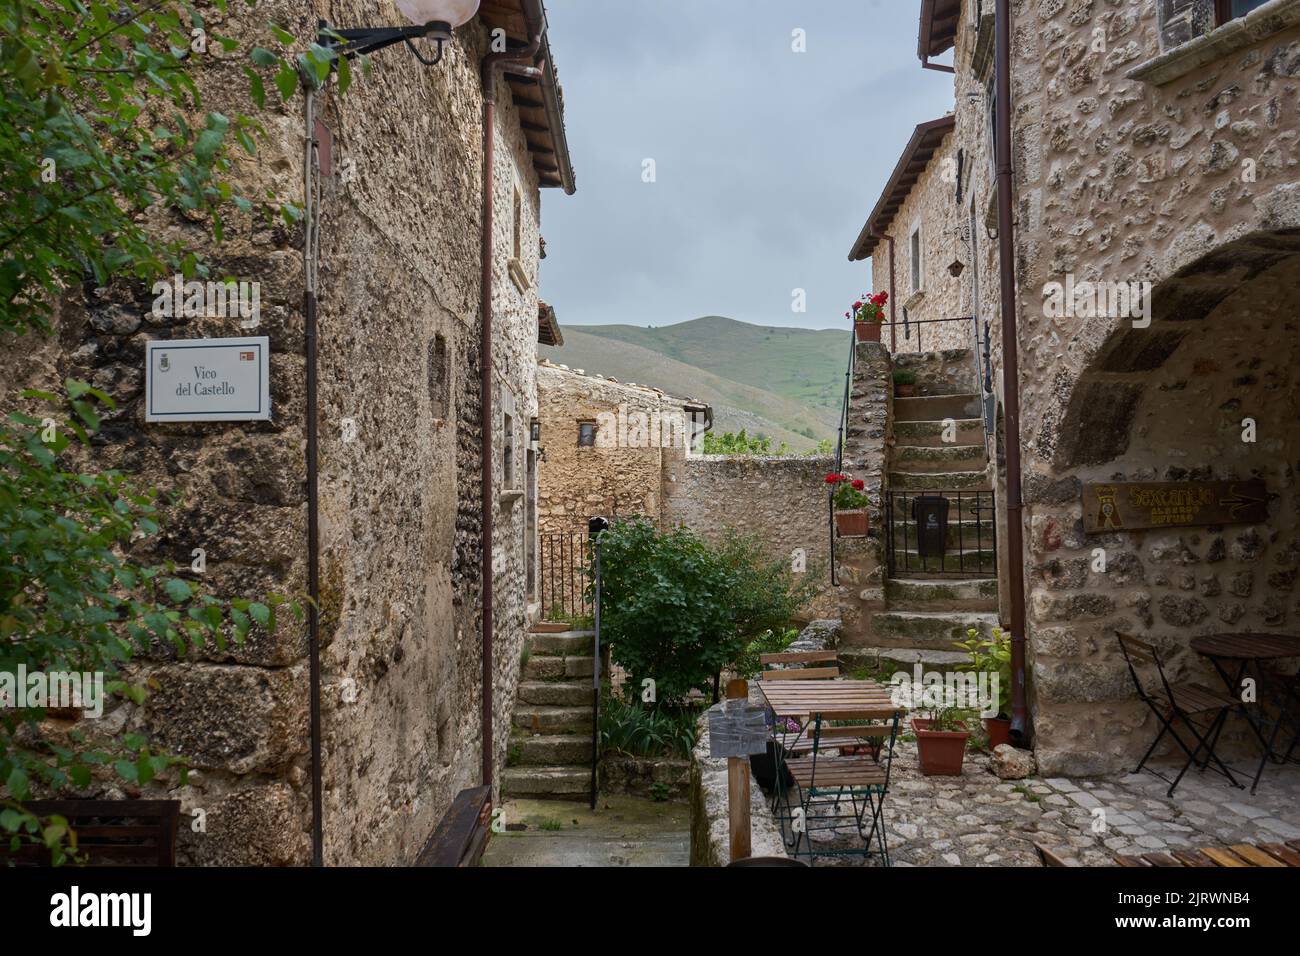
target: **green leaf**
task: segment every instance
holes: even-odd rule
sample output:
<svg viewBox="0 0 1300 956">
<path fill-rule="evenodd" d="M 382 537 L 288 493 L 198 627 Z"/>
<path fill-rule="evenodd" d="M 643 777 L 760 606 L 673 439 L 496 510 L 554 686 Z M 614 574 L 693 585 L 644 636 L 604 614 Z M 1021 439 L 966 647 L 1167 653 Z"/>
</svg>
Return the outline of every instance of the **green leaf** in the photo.
<svg viewBox="0 0 1300 956">
<path fill-rule="evenodd" d="M 255 47 L 251 50 L 250 57 L 254 63 L 261 66 L 272 66 L 280 63 L 281 59 L 278 55 L 262 47 Z"/>
<path fill-rule="evenodd" d="M 267 627 L 271 619 L 271 611 L 269 607 L 259 602 L 249 604 L 248 613 L 256 623 L 263 627 Z"/>
<path fill-rule="evenodd" d="M 12 798 L 18 802 L 28 798 L 28 778 L 26 772 L 20 767 L 15 766 L 11 771 L 6 781 L 6 785 Z"/>
<path fill-rule="evenodd" d="M 338 65 L 338 92 L 341 95 L 346 93 L 351 84 L 351 68 L 347 57 L 339 56 L 337 61 Z"/>
<path fill-rule="evenodd" d="M 164 590 L 169 599 L 174 603 L 181 604 L 189 601 L 193 594 L 193 588 L 190 583 L 178 578 L 169 578 L 163 584 Z"/>
<path fill-rule="evenodd" d="M 275 77 L 275 83 L 284 101 L 291 99 L 299 84 L 299 77 L 297 72 L 287 63 L 282 62 L 280 68 Z"/>
</svg>

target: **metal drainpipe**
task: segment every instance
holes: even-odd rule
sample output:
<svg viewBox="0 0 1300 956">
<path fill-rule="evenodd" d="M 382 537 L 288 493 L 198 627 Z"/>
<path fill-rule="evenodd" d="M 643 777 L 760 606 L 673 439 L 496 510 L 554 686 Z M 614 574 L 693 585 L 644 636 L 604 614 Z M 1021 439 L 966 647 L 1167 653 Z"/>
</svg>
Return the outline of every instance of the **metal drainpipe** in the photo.
<svg viewBox="0 0 1300 956">
<path fill-rule="evenodd" d="M 1024 740 L 1028 737 L 1025 677 L 1025 621 L 1023 511 L 1021 474 L 1020 417 L 1013 205 L 1013 181 L 1010 71 L 1011 33 L 1009 0 L 996 0 L 996 89 L 997 131 L 996 157 L 998 189 L 1001 325 L 1003 356 L 1003 381 L 1007 458 L 1007 488 L 1009 583 L 1011 606 L 1012 733 Z"/>
<path fill-rule="evenodd" d="M 530 25 L 532 40 L 526 49 L 515 52 L 488 53 L 483 59 L 481 77 L 484 100 L 481 267 L 481 469 L 482 473 L 481 550 L 482 612 L 481 695 L 482 785 L 491 786 L 493 781 L 493 610 L 493 496 L 492 465 L 493 405 L 492 401 L 493 237 L 495 139 L 495 70 L 498 65 L 532 60 L 541 44 L 541 32 Z M 542 75 L 535 67 L 517 66 L 511 70 L 528 75 Z"/>
</svg>

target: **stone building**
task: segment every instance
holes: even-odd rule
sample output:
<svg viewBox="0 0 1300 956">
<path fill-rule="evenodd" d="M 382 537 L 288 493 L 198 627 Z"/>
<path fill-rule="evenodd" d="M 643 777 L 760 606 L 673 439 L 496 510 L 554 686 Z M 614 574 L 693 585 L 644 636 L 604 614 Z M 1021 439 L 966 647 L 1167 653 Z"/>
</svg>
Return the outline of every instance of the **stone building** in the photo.
<svg viewBox="0 0 1300 956">
<path fill-rule="evenodd" d="M 963 282 L 991 348 L 980 378 L 993 386 L 991 473 L 1001 522 L 1007 514 L 1003 403 L 1007 388 L 1019 389 L 1025 554 L 999 553 L 999 617 L 1009 621 L 1008 561 L 1024 561 L 1029 712 L 1041 771 L 1051 774 L 1103 772 L 1135 763 L 1159 728 L 1135 695 L 1114 635 L 1119 629 L 1161 646 L 1174 676 L 1218 686 L 1218 678 L 1187 644 L 1196 635 L 1226 632 L 1295 632 L 1300 615 L 1300 510 L 1295 473 L 1300 465 L 1300 402 L 1296 379 L 1300 326 L 1289 304 L 1300 287 L 1300 179 L 1295 141 L 1300 134 L 1300 1 L 1284 0 L 1216 4 L 1211 0 L 1014 0 L 1010 3 L 1015 302 L 1020 382 L 1004 383 L 998 282 L 997 187 L 994 153 L 994 4 L 989 0 L 923 0 L 918 54 L 926 63 L 951 51 L 956 111 L 953 141 L 970 228 Z M 1144 482 L 1243 482 L 1262 479 L 1267 499 L 1265 519 L 1150 527 L 1158 518 L 1095 534 L 1085 530 L 1084 485 Z"/>
<path fill-rule="evenodd" d="M 678 480 L 687 459 L 698 452 L 699 440 L 712 424 L 712 408 L 692 399 L 673 396 L 651 386 L 630 383 L 542 360 L 538 367 L 538 417 L 542 458 L 538 472 L 538 522 L 542 533 L 585 532 L 589 516 L 643 516 L 658 524 L 664 520 L 665 487 Z"/>
<path fill-rule="evenodd" d="M 332 168 L 322 160 L 318 214 L 321 750 L 323 858 L 326 864 L 412 863 L 457 791 L 481 783 L 482 744 L 481 381 L 484 62 L 494 29 L 517 51 L 540 35 L 534 76 L 487 72 L 496 94 L 492 272 L 493 492 L 492 768 L 502 767 L 526 621 L 529 533 L 524 506 L 530 419 L 536 415 L 536 346 L 539 336 L 540 189 L 574 189 L 563 124 L 562 102 L 540 0 L 495 0 L 459 30 L 437 67 L 425 67 L 399 45 L 377 53 L 346 95 L 318 94 L 315 113 L 332 138 Z M 96 446 L 96 464 L 136 472 L 141 483 L 184 495 L 147 560 L 170 558 L 186 568 L 196 547 L 207 552 L 202 584 L 221 597 L 307 592 L 303 229 L 266 223 L 260 209 L 226 224 L 224 244 L 205 248 L 214 273 L 261 283 L 261 317 L 256 327 L 217 317 L 161 319 L 151 312 L 150 290 L 124 283 L 69 296 L 58 317 L 57 334 L 31 355 L 6 357 L 5 388 L 77 376 L 94 382 L 119 401 Z M 123 702 L 106 719 L 111 727 L 140 729 L 195 768 L 188 788 L 144 787 L 144 795 L 180 798 L 184 814 L 204 813 L 203 830 L 182 823 L 179 857 L 190 864 L 304 864 L 312 861 L 311 693 L 306 628 L 284 614 L 274 635 L 256 631 L 244 646 L 203 650 L 184 662 L 160 650 L 146 657 L 134 675 L 155 685 L 142 708 Z M 145 424 L 141 388 L 146 340 L 251 335 L 270 337 L 271 422 Z M 240 160 L 234 178 L 249 196 L 304 203 L 304 94 L 263 116 L 268 135 L 255 158 Z M 314 36 L 320 16 L 341 27 L 403 23 L 390 0 L 375 4 L 349 3 L 272 5 L 204 11 L 210 26 L 251 46 L 268 41 L 270 20 L 302 37 Z M 239 111 L 238 66 L 215 54 L 195 71 L 209 108 Z"/>
</svg>

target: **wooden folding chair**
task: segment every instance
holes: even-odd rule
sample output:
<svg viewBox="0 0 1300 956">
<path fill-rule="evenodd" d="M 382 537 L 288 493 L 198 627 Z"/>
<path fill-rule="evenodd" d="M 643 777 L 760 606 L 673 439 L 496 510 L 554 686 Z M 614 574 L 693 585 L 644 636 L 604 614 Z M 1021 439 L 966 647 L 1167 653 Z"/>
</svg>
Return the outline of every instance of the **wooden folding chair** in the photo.
<svg viewBox="0 0 1300 956">
<path fill-rule="evenodd" d="M 1228 714 L 1239 703 L 1230 697 L 1198 684 L 1188 683 L 1171 684 L 1166 675 L 1157 650 L 1154 646 L 1129 635 L 1115 632 L 1138 695 L 1150 708 L 1161 724 L 1160 732 L 1133 772 L 1140 772 L 1166 734 L 1170 734 L 1187 756 L 1187 760 L 1170 785 L 1166 795 L 1170 797 L 1190 766 L 1195 762 L 1202 771 L 1213 761 L 1216 771 L 1222 773 L 1234 787 L 1243 788 L 1213 750 Z M 1144 681 L 1137 671 L 1138 666 L 1153 666 L 1159 678 L 1159 687 Z M 1193 751 L 1174 726 L 1175 721 L 1180 721 L 1198 744 Z M 1148 768 L 1148 772 L 1168 782 L 1168 777 Z M 1195 721 L 1208 719 L 1209 723 L 1202 728 Z"/>
<path fill-rule="evenodd" d="M 848 855 L 876 856 L 885 867 L 890 865 L 883 808 L 888 789 L 899 716 L 897 712 L 883 720 L 878 712 L 844 711 L 818 712 L 794 740 L 782 745 L 790 756 L 783 762 L 793 782 L 778 794 L 785 810 L 777 813 L 787 829 L 786 843 L 795 857 L 833 856 Z M 841 828 L 852 824 L 864 842 L 862 849 L 813 849 L 812 833 Z M 841 749 L 865 741 L 874 741 L 876 756 L 840 756 Z"/>
<path fill-rule="evenodd" d="M 761 679 L 767 681 L 776 680 L 827 679 L 840 677 L 837 651 L 803 651 L 766 654 L 760 655 L 760 663 L 765 666 Z M 774 669 L 766 669 L 767 664 L 800 664 L 797 668 L 785 667 Z M 822 666 L 809 666 L 813 664 L 819 664 Z"/>
</svg>

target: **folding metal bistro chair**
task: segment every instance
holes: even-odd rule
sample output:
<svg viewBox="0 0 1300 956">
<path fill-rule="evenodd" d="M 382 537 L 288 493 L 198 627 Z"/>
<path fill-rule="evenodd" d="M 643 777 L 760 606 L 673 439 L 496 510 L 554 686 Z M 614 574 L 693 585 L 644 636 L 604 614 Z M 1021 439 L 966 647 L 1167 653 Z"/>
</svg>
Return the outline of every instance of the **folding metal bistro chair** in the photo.
<svg viewBox="0 0 1300 956">
<path fill-rule="evenodd" d="M 1222 773 L 1234 787 L 1243 788 L 1213 750 L 1228 714 L 1239 702 L 1221 693 L 1194 683 L 1170 684 L 1155 646 L 1131 636 L 1116 631 L 1119 644 L 1138 694 L 1156 716 L 1162 728 L 1133 773 L 1140 772 L 1166 734 L 1171 735 L 1188 758 L 1166 793 L 1170 797 L 1190 766 L 1195 762 L 1202 771 L 1213 762 L 1216 771 Z M 1138 666 L 1154 667 L 1159 679 L 1159 687 L 1139 676 Z M 1193 750 L 1173 724 L 1179 721 L 1197 743 Z M 1168 778 L 1154 770 L 1146 769 L 1168 783 Z M 1199 727 L 1197 721 L 1207 721 L 1209 723 Z"/>
<path fill-rule="evenodd" d="M 883 808 L 889 785 L 899 714 L 880 720 L 878 712 L 826 710 L 813 715 L 807 726 L 792 739 L 782 743 L 790 784 L 778 787 L 778 815 L 786 832 L 786 843 L 795 857 L 834 856 L 858 855 L 878 858 L 885 867 L 890 865 Z M 838 829 L 853 826 L 864 843 L 861 849 L 814 848 L 812 834 Z M 871 740 L 876 755 L 842 756 L 841 750 L 854 747 Z M 880 721 L 872 724 L 852 723 L 864 719 Z"/>
</svg>

